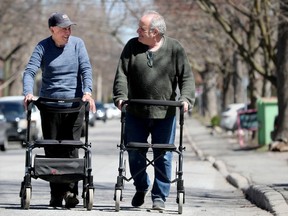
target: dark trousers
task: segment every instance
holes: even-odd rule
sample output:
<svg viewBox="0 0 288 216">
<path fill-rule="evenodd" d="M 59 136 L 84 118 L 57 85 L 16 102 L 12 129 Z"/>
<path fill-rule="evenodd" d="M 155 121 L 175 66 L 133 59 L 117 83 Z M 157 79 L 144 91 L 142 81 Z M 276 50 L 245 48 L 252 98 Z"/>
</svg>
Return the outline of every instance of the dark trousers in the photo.
<svg viewBox="0 0 288 216">
<path fill-rule="evenodd" d="M 42 130 L 44 139 L 69 140 L 80 140 L 81 136 L 81 132 L 83 123 L 84 113 L 84 107 L 79 112 L 73 113 L 53 113 L 41 111 Z M 75 158 L 79 157 L 78 153 L 78 149 L 72 148 L 74 147 L 69 148 L 65 147 L 44 147 L 46 157 L 52 157 Z M 73 193 L 78 194 L 78 182 L 68 183 L 54 183 L 50 182 L 51 196 L 56 197 L 60 197 L 64 195 L 68 191 Z"/>
</svg>

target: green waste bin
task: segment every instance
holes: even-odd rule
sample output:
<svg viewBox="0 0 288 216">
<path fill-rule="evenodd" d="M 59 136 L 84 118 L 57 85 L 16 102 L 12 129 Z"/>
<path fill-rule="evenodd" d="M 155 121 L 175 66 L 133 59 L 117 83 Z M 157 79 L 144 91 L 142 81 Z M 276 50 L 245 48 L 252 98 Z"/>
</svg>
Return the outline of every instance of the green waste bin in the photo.
<svg viewBox="0 0 288 216">
<path fill-rule="evenodd" d="M 277 98 L 259 98 L 257 102 L 257 110 L 258 130 L 258 144 L 261 145 L 267 145 L 272 142 L 271 141 L 271 132 L 273 131 L 274 127 L 274 120 L 277 115 L 278 115 L 278 111 Z"/>
</svg>

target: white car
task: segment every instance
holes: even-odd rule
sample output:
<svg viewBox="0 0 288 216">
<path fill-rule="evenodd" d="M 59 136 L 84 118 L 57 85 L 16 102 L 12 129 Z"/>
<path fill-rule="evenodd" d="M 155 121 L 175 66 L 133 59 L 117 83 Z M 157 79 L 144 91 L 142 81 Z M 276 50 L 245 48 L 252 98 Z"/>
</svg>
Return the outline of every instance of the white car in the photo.
<svg viewBox="0 0 288 216">
<path fill-rule="evenodd" d="M 121 114 L 121 111 L 113 104 L 115 103 L 105 103 L 104 106 L 106 109 L 106 114 L 108 119 L 116 118 L 120 118 Z"/>
<path fill-rule="evenodd" d="M 243 103 L 234 103 L 236 104 L 232 104 L 228 105 L 226 109 L 221 113 L 221 117 L 220 126 L 225 130 L 229 131 L 233 131 L 237 129 L 237 116 L 239 111 L 243 111 L 244 110 L 246 105 Z"/>
</svg>

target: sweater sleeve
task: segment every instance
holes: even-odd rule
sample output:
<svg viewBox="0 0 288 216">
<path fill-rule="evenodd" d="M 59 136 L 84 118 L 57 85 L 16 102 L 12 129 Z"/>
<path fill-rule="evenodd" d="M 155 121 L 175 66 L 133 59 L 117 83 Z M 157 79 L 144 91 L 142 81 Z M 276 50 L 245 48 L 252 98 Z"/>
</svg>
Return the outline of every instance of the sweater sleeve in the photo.
<svg viewBox="0 0 288 216">
<path fill-rule="evenodd" d="M 179 45 L 177 55 L 177 63 L 178 77 L 179 77 L 178 81 L 178 85 L 180 90 L 180 96 L 179 101 L 184 101 L 188 102 L 189 106 L 193 107 L 195 100 L 195 81 L 189 61 L 184 49 L 179 42 Z"/>
<path fill-rule="evenodd" d="M 43 48 L 39 43 L 35 48 L 25 69 L 23 76 L 23 95 L 32 94 L 33 94 L 34 83 L 34 79 L 37 73 L 39 68 L 40 68 L 43 54 Z"/>
<path fill-rule="evenodd" d="M 116 71 L 113 87 L 113 98 L 115 105 L 117 104 L 119 100 L 127 100 L 128 98 L 128 83 L 127 76 L 128 72 L 129 56 L 129 43 L 127 43 L 122 52 L 120 57 Z"/>
<path fill-rule="evenodd" d="M 87 92 L 92 93 L 92 80 L 93 82 L 92 73 L 92 69 L 89 58 L 88 53 L 83 40 L 79 39 L 79 69 L 82 76 L 83 82 L 83 92 Z"/>
</svg>

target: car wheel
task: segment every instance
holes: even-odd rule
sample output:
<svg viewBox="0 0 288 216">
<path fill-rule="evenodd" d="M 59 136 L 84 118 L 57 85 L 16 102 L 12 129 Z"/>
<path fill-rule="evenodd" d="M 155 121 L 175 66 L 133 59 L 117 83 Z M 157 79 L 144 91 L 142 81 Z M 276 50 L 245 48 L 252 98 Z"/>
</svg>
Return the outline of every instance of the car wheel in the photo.
<svg viewBox="0 0 288 216">
<path fill-rule="evenodd" d="M 8 142 L 7 137 L 5 137 L 4 142 L 1 144 L 0 149 L 2 151 L 6 151 L 8 146 Z"/>
</svg>

